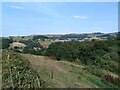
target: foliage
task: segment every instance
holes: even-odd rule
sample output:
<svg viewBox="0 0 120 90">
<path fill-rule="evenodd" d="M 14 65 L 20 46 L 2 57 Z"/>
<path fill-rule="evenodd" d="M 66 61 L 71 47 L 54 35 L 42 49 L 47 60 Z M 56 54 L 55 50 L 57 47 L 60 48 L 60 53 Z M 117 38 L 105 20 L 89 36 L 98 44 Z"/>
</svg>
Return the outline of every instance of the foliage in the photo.
<svg viewBox="0 0 120 90">
<path fill-rule="evenodd" d="M 35 35 L 34 37 L 33 35 L 33 40 L 37 40 L 40 39 L 44 41 L 46 39 L 48 39 L 48 37 L 41 35 Z"/>
<path fill-rule="evenodd" d="M 9 36 L 9 43 L 13 43 L 13 37 Z"/>
<path fill-rule="evenodd" d="M 23 60 L 21 56 L 20 55 L 13 52 L 4 50 L 2 54 L 3 54 L 2 57 L 3 61 L 2 59 L 2 66 L 3 64 L 2 69 L 2 88 L 16 88 L 14 89 L 21 88 L 39 88 L 44 87 L 43 81 L 40 78 L 37 71 L 35 70 L 27 60 Z"/>
<path fill-rule="evenodd" d="M 2 49 L 4 49 L 8 48 L 11 41 L 10 42 L 8 38 L 2 38 Z"/>
<path fill-rule="evenodd" d="M 63 35 L 59 38 L 62 40 L 62 39 L 73 38 L 79 38 L 80 39 L 89 38 L 88 34 L 65 34 L 67 35 Z"/>
<path fill-rule="evenodd" d="M 59 60 L 63 59 L 71 61 L 75 60 L 77 57 L 77 53 L 75 49 L 72 48 L 74 47 L 71 47 L 70 43 L 67 43 L 57 42 L 52 44 L 51 44 L 47 50 L 46 53 L 46 55 L 50 56 L 54 56 Z"/>
<path fill-rule="evenodd" d="M 29 40 L 24 41 L 26 40 L 22 41 L 19 42 L 23 43 L 27 45 L 23 50 L 23 53 L 27 53 L 34 54 L 41 55 L 42 51 L 43 53 L 43 47 L 38 43 L 40 42 Z"/>
<path fill-rule="evenodd" d="M 46 52 L 46 55 L 51 56 L 53 56 L 59 60 L 63 60 L 74 61 L 78 60 L 85 65 L 89 66 L 88 67 L 88 68 L 92 68 L 90 67 L 93 66 L 95 67 L 90 70 L 88 71 L 92 72 L 95 75 L 99 77 L 103 77 L 104 75 L 104 74 L 102 75 L 101 71 L 97 71 L 100 70 L 107 70 L 111 72 L 115 72 L 113 73 L 118 74 L 119 72 L 118 63 L 119 53 L 118 46 L 119 40 L 115 39 L 109 39 L 111 40 L 102 41 L 98 41 L 82 42 L 60 42 L 52 43 L 49 47 Z M 115 85 L 116 85 L 116 84 L 115 80 L 114 82 L 109 82 L 111 83 Z M 96 71 L 95 69 L 96 67 Z"/>
<path fill-rule="evenodd" d="M 50 45 L 46 52 L 47 55 L 50 56 L 51 56 L 51 55 L 56 57 L 56 58 L 60 60 L 61 59 L 69 60 L 70 61 L 74 61 L 74 60 L 79 58 L 84 64 L 85 64 L 89 63 L 89 59 L 91 60 L 92 58 L 92 60 L 96 58 L 94 55 L 96 54 L 99 55 L 103 55 L 104 53 L 109 51 L 109 49 L 105 42 L 101 41 L 93 41 L 92 43 L 90 42 L 83 42 L 85 43 L 76 42 L 72 41 L 74 42 L 57 42 Z"/>
</svg>

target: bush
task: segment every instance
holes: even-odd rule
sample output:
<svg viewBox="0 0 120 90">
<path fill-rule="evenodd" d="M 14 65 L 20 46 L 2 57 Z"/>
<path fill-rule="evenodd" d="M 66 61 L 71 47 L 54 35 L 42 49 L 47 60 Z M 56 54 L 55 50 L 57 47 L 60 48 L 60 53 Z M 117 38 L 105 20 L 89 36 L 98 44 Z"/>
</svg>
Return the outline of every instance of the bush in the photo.
<svg viewBox="0 0 120 90">
<path fill-rule="evenodd" d="M 10 43 L 9 39 L 5 38 L 2 38 L 2 49 L 7 49 L 8 48 Z"/>
<path fill-rule="evenodd" d="M 22 88 L 20 89 L 25 88 L 40 88 L 46 86 L 41 82 L 43 82 L 40 77 L 37 71 L 31 66 L 30 62 L 27 61 L 29 60 L 23 60 L 23 59 L 20 55 L 13 52 L 4 50 L 2 54 L 3 54 L 2 57 L 2 88 L 8 89 L 7 88 L 17 89 Z"/>
<path fill-rule="evenodd" d="M 36 42 L 31 40 L 26 40 L 28 41 L 21 41 L 19 42 L 23 43 L 27 45 L 23 50 L 22 52 L 24 53 L 28 53 L 32 54 L 41 55 L 41 52 L 43 55 L 42 51 L 43 53 L 43 47 L 38 43 L 40 42 Z"/>
</svg>

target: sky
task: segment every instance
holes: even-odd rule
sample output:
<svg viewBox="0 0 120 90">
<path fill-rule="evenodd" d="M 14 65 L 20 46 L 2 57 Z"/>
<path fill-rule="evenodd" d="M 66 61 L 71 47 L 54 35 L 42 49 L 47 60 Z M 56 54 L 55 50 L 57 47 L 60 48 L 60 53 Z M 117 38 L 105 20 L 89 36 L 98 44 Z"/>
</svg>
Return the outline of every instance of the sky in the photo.
<svg viewBox="0 0 120 90">
<path fill-rule="evenodd" d="M 19 36 L 24 35 L 43 34 L 55 34 L 82 33 L 88 33 L 99 32 L 106 33 L 117 32 L 118 30 L 118 3 L 116 2 L 3 2 L 2 5 L 2 36 Z"/>
</svg>

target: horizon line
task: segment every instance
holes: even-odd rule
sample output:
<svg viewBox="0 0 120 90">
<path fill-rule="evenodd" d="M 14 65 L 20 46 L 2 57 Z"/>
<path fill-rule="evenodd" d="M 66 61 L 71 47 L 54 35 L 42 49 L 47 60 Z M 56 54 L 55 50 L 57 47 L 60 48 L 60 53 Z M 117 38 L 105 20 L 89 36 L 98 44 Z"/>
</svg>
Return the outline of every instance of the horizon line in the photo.
<svg viewBox="0 0 120 90">
<path fill-rule="evenodd" d="M 113 32 L 93 32 L 81 33 L 73 33 L 75 32 L 69 33 L 53 33 L 41 34 L 35 34 L 23 35 L 14 35 L 4 36 L 0 36 L 1 37 L 8 37 L 13 36 L 11 37 L 24 36 L 28 36 L 41 35 L 60 35 L 73 34 L 87 34 L 98 33 L 107 34 L 114 33 L 118 33 L 120 31 L 117 31 Z"/>
</svg>

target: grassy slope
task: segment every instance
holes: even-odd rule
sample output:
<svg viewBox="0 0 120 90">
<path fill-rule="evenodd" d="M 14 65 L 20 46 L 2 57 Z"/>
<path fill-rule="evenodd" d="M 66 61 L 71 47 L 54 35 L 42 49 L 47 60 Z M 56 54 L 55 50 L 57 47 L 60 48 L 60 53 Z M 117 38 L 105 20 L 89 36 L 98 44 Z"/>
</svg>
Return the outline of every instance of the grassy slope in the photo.
<svg viewBox="0 0 120 90">
<path fill-rule="evenodd" d="M 48 48 L 50 44 L 56 42 L 52 40 L 47 40 L 45 41 L 39 40 L 39 42 L 43 47 Z"/>
<path fill-rule="evenodd" d="M 83 88 L 97 88 L 101 87 L 104 88 L 108 88 L 111 87 L 107 84 L 104 84 L 101 80 L 101 79 L 91 74 L 85 70 L 84 66 L 78 65 L 64 61 L 58 61 L 52 60 L 47 57 L 42 56 L 38 56 L 26 54 L 21 54 L 24 58 L 29 60 L 34 67 L 39 71 L 39 75 L 41 76 L 41 79 L 45 81 L 48 87 L 65 88 L 69 88 L 67 87 L 74 88 L 72 87 Z"/>
</svg>

